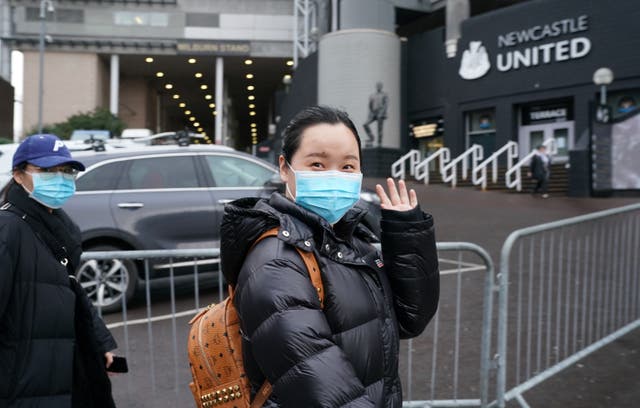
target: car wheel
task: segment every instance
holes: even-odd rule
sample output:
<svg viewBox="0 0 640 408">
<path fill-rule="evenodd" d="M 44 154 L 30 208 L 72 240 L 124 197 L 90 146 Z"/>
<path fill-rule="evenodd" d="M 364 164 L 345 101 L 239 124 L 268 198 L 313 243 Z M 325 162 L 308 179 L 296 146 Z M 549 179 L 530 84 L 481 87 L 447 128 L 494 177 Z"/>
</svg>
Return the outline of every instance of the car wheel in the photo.
<svg viewBox="0 0 640 408">
<path fill-rule="evenodd" d="M 106 260 L 88 259 L 81 263 L 80 267 L 76 270 L 76 278 L 84 289 L 95 307 L 102 308 L 102 312 L 109 313 L 121 310 L 123 295 L 128 302 L 132 297 L 137 283 L 138 275 L 135 263 L 130 260 L 124 259 L 110 259 Z M 99 245 L 88 248 L 87 251 L 111 251 L 120 250 L 122 249 L 106 245 Z"/>
</svg>

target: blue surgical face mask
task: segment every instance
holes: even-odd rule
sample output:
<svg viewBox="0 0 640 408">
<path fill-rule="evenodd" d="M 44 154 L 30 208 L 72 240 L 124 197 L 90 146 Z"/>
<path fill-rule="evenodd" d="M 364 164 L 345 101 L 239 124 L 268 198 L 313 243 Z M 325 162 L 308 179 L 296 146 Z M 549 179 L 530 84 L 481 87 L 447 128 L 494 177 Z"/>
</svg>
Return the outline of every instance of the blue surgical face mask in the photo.
<svg viewBox="0 0 640 408">
<path fill-rule="evenodd" d="M 49 208 L 56 209 L 60 208 L 75 192 L 75 177 L 61 172 L 50 173 L 25 172 L 31 176 L 33 183 L 33 191 L 28 191 L 31 198 L 43 205 Z"/>
<path fill-rule="evenodd" d="M 343 217 L 355 204 L 359 200 L 362 180 L 362 173 L 350 173 L 332 170 L 328 171 L 296 171 L 289 166 L 295 175 L 296 185 L 296 191 L 295 202 L 302 207 L 322 217 L 332 225 Z M 293 196 L 287 184 L 287 191 Z"/>
</svg>

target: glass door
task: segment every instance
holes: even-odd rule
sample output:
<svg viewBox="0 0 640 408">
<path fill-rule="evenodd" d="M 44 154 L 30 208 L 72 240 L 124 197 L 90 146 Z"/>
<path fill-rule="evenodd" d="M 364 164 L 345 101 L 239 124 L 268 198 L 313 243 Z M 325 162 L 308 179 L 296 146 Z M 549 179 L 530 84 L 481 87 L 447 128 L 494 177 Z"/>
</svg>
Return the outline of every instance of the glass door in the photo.
<svg viewBox="0 0 640 408">
<path fill-rule="evenodd" d="M 557 152 L 553 157 L 554 162 L 568 162 L 569 151 L 573 146 L 574 140 L 573 133 L 574 121 L 569 122 L 560 122 L 525 126 L 521 126 L 519 132 L 519 153 L 521 159 L 545 141 L 555 137 Z"/>
</svg>

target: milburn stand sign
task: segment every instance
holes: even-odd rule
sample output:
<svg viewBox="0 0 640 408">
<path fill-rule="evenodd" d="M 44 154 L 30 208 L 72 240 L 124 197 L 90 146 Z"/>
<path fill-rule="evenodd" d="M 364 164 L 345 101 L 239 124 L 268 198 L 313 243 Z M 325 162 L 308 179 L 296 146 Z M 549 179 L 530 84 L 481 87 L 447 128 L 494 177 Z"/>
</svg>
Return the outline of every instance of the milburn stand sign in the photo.
<svg viewBox="0 0 640 408">
<path fill-rule="evenodd" d="M 586 32 L 589 27 L 588 15 L 582 15 L 577 17 L 564 19 L 547 24 L 533 26 L 525 29 L 498 35 L 497 40 L 498 52 L 495 59 L 495 67 L 500 72 L 506 72 L 523 68 L 529 68 L 551 63 L 564 62 L 585 57 L 591 50 L 591 40 L 585 36 L 577 36 L 567 39 L 561 39 L 557 41 L 544 41 Z M 482 77 L 490 70 L 490 58 L 487 51 L 480 41 L 471 41 L 468 49 L 463 52 L 459 73 L 462 78 L 470 80 Z M 512 48 L 526 46 L 526 48 Z"/>
</svg>

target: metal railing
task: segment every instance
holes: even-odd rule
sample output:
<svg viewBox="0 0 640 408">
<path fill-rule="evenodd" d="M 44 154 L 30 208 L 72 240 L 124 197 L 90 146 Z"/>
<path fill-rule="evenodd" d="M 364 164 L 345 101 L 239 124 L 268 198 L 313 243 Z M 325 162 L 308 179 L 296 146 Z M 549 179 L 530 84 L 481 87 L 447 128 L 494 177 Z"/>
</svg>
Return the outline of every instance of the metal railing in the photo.
<svg viewBox="0 0 640 408">
<path fill-rule="evenodd" d="M 457 166 L 460 162 L 462 166 L 462 180 L 467 180 L 469 169 L 473 172 L 483 158 L 484 153 L 482 145 L 474 144 L 467 150 L 444 166 L 442 170 L 442 178 L 444 183 L 452 182 L 452 187 L 456 187 L 457 183 Z"/>
<path fill-rule="evenodd" d="M 506 152 L 507 156 L 507 171 L 513 166 L 513 162 L 517 159 L 519 154 L 518 149 L 518 143 L 510 141 L 486 159 L 477 166 L 474 169 L 472 173 L 472 181 L 474 185 L 481 185 L 482 189 L 485 190 L 487 185 L 487 168 L 490 163 L 492 166 L 492 182 L 497 184 L 498 176 L 498 157 Z M 481 176 L 478 176 L 479 172 Z"/>
<path fill-rule="evenodd" d="M 212 282 L 203 282 L 202 264 L 208 264 L 208 259 L 219 257 L 219 249 L 209 249 L 106 251 L 84 252 L 81 260 L 133 260 L 141 267 L 139 291 L 143 292 L 133 307 L 127 304 L 124 295 L 121 299 L 122 311 L 118 314 L 103 315 L 104 320 L 120 346 L 114 353 L 127 357 L 130 373 L 111 377 L 116 405 L 131 406 L 151 406 L 160 407 L 193 406 L 193 397 L 188 386 L 191 376 L 187 359 L 186 337 L 189 330 L 188 321 L 201 309 L 200 293 L 202 286 L 213 287 Z M 157 262 L 161 262 L 168 275 L 164 279 L 166 286 L 158 288 L 154 283 L 152 272 Z M 223 299 L 224 287 L 222 274 L 218 273 L 216 279 L 218 296 L 207 296 L 206 304 Z M 176 271 L 185 263 L 192 264 L 190 274 L 179 276 Z M 177 292 L 185 292 L 185 286 L 189 294 L 185 297 Z"/>
<path fill-rule="evenodd" d="M 104 317 L 121 347 L 115 352 L 128 358 L 130 369 L 129 374 L 112 377 L 114 398 L 121 405 L 132 405 L 167 407 L 193 405 L 193 398 L 188 386 L 191 379 L 186 348 L 189 320 L 205 305 L 222 300 L 225 295 L 222 274 L 218 274 L 214 282 L 209 282 L 207 300 L 201 305 L 202 268 L 199 263 L 207 263 L 206 259 L 219 256 L 219 249 L 190 249 L 184 250 L 126 251 L 84 252 L 83 260 L 130 259 L 140 266 L 141 286 L 139 296 L 128 306 L 123 297 L 121 314 L 108 314 Z M 495 285 L 493 262 L 485 250 L 475 244 L 467 243 L 437 243 L 440 260 L 441 280 L 441 292 L 453 294 L 454 301 L 444 301 L 425 332 L 417 338 L 402 342 L 401 374 L 406 380 L 404 394 L 406 398 L 404 407 L 451 407 L 480 406 L 488 400 L 492 304 Z M 152 272 L 159 264 L 168 274 L 167 287 L 158 289 L 153 285 Z M 187 288 L 179 286 L 178 266 L 189 264 L 193 265 L 189 271 Z M 473 340 L 471 345 L 461 343 L 471 332 Z M 484 287 L 482 294 L 477 291 L 478 285 Z M 472 369 L 469 364 L 470 359 L 475 362 Z M 467 303 L 473 297 L 473 303 Z"/>
<path fill-rule="evenodd" d="M 522 394 L 580 359 L 640 326 L 640 226 L 640 203 L 517 230 L 509 235 L 502 249 L 500 263 L 500 285 L 498 317 L 498 370 L 496 393 L 497 406 L 503 408 L 506 401 L 516 399 L 522 407 L 529 407 Z"/>
<path fill-rule="evenodd" d="M 531 158 L 536 154 L 536 150 L 534 149 L 509 169 L 505 174 L 505 184 L 507 188 L 516 188 L 517 191 L 521 191 L 522 187 L 522 181 L 521 168 L 528 164 Z M 549 149 L 549 154 L 554 155 L 557 153 L 557 144 L 555 138 L 551 138 L 544 141 L 543 145 Z M 514 179 L 512 180 L 512 176 Z"/>
<path fill-rule="evenodd" d="M 437 244 L 440 268 L 440 302 L 438 311 L 423 334 L 401 344 L 401 378 L 407 378 L 404 382 L 404 408 L 463 407 L 477 407 L 486 406 L 489 394 L 491 336 L 494 281 L 494 266 L 491 258 L 485 250 L 477 245 L 465 242 L 445 242 Z M 464 339 L 473 339 L 470 343 L 463 344 Z M 482 292 L 477 291 L 479 287 L 483 288 Z M 416 360 L 420 363 L 416 368 Z"/>
<path fill-rule="evenodd" d="M 416 180 L 423 180 L 424 184 L 429 184 L 429 176 L 430 168 L 429 170 L 430 163 L 439 157 L 439 170 L 442 176 L 444 167 L 450 160 L 450 151 L 447 147 L 442 147 L 416 165 L 414 169 L 414 176 Z"/>
<path fill-rule="evenodd" d="M 396 178 L 405 179 L 406 170 L 405 166 L 407 159 L 409 162 L 409 171 L 410 175 L 414 176 L 414 170 L 416 165 L 420 160 L 420 151 L 413 149 L 407 153 L 394 162 L 391 167 L 391 177 Z"/>
</svg>

